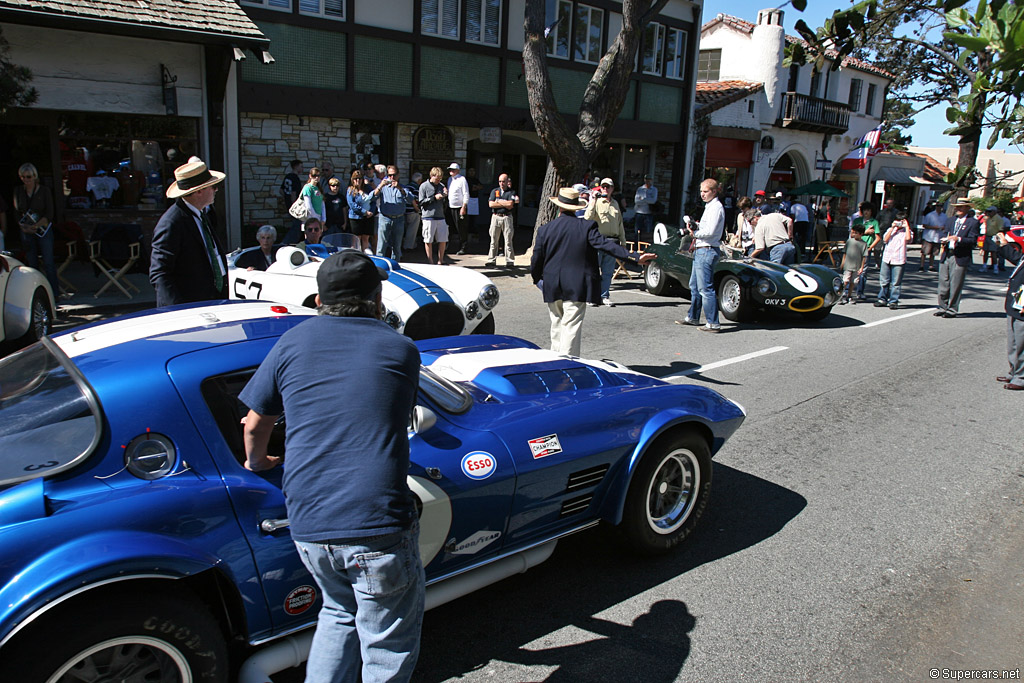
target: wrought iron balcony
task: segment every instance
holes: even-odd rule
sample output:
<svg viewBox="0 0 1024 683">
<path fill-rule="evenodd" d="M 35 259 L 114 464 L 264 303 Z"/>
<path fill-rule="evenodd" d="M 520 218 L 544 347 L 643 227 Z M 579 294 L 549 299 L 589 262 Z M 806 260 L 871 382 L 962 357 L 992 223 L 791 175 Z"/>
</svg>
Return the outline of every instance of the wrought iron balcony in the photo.
<svg viewBox="0 0 1024 683">
<path fill-rule="evenodd" d="M 846 104 L 791 92 L 784 93 L 780 115 L 776 125 L 783 128 L 833 134 L 842 134 L 849 128 L 850 107 Z"/>
</svg>

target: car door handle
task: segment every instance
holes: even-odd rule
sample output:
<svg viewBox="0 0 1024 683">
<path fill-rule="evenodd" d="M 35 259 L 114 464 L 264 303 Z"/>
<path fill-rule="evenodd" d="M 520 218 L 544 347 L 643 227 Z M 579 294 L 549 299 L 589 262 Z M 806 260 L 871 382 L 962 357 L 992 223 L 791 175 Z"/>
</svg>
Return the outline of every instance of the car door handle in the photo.
<svg viewBox="0 0 1024 683">
<path fill-rule="evenodd" d="M 265 533 L 273 533 L 281 529 L 287 528 L 291 525 L 289 519 L 285 518 L 283 519 L 268 519 L 261 521 L 260 526 L 261 531 Z"/>
</svg>

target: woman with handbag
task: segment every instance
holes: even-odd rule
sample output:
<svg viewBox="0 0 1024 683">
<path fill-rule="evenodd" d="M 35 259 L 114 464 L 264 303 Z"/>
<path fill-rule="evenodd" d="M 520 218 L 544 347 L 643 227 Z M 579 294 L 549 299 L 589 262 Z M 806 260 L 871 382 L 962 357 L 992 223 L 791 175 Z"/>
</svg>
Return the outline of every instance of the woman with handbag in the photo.
<svg viewBox="0 0 1024 683">
<path fill-rule="evenodd" d="M 14 207 L 18 214 L 23 243 L 26 249 L 28 266 L 43 269 L 51 286 L 54 296 L 59 296 L 59 288 L 54 257 L 54 231 L 51 225 L 54 215 L 54 207 L 49 188 L 40 185 L 37 167 L 30 163 L 25 163 L 19 169 L 19 176 L 24 186 L 14 189 Z M 42 259 L 42 268 L 38 265 L 40 255 Z"/>
<path fill-rule="evenodd" d="M 301 191 L 299 199 L 304 203 L 306 216 L 299 218 L 304 222 L 312 217 L 318 218 L 322 224 L 326 221 L 326 216 L 325 205 L 323 195 L 319 187 L 320 171 L 319 167 L 312 167 L 309 172 L 309 176 L 306 184 Z"/>
<path fill-rule="evenodd" d="M 349 225 L 351 233 L 359 237 L 361 247 L 365 253 L 370 254 L 374 253 L 375 247 L 373 243 L 376 231 L 374 229 L 372 195 L 366 192 L 362 172 L 357 169 L 351 173 L 350 184 L 347 194 Z"/>
</svg>

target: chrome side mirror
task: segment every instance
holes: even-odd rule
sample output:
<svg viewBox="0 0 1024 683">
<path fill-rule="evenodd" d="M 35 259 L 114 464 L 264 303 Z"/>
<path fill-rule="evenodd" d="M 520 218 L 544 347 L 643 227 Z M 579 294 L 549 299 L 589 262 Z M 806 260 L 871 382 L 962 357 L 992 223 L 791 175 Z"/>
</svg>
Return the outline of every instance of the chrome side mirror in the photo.
<svg viewBox="0 0 1024 683">
<path fill-rule="evenodd" d="M 437 418 L 436 414 L 430 409 L 420 405 L 415 405 L 412 415 L 412 429 L 414 433 L 420 434 L 430 430 L 436 424 Z"/>
</svg>

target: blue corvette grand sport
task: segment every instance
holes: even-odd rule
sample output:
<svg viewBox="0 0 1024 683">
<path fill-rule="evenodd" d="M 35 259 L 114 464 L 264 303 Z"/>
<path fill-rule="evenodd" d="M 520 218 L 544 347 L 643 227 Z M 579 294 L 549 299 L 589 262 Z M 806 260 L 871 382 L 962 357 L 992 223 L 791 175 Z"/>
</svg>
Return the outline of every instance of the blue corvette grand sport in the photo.
<svg viewBox="0 0 1024 683">
<path fill-rule="evenodd" d="M 0 361 L 0 680 L 56 683 L 70 681 L 260 681 L 305 659 L 321 598 L 290 540 L 279 468 L 259 476 L 245 470 L 240 420 L 247 410 L 236 397 L 279 336 L 312 315 L 310 310 L 256 301 L 209 306 L 180 307 L 135 315 L 54 336 Z M 741 406 L 704 387 L 672 385 L 619 365 L 560 356 L 510 336 L 474 335 L 421 341 L 422 371 L 418 403 L 409 432 L 412 460 L 408 483 L 420 500 L 420 550 L 427 573 L 429 609 L 546 560 L 559 538 L 603 522 L 640 552 L 666 552 L 692 531 L 710 495 L 711 459 L 746 416 Z M 270 453 L 284 455 L 282 419 Z M 325 365 L 342 359 L 310 358 Z"/>
</svg>

